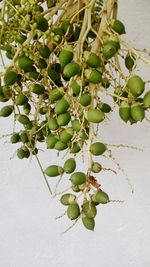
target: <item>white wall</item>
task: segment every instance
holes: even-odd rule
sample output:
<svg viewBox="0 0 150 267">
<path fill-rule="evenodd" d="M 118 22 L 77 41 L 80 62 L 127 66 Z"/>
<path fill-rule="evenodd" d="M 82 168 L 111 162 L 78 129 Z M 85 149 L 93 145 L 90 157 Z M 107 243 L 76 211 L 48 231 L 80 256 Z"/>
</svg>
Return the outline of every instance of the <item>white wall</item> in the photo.
<svg viewBox="0 0 150 267">
<path fill-rule="evenodd" d="M 112 199 L 120 199 L 125 201 L 121 204 L 112 203 L 98 208 L 95 231 L 93 232 L 86 231 L 82 226 L 80 222 L 70 231 L 64 235 L 59 234 L 71 224 L 66 217 L 56 221 L 54 218 L 62 213 L 64 209 L 59 203 L 57 199 L 51 199 L 35 160 L 30 161 L 26 160 L 20 161 L 16 158 L 9 160 L 16 148 L 2 140 L 0 144 L 0 267 L 79 267 L 110 267 L 114 266 L 119 267 L 150 267 L 150 256 L 149 252 L 150 242 L 150 229 L 149 225 L 150 221 L 150 177 L 149 173 L 150 159 L 150 125 L 146 120 L 144 123 L 131 126 L 122 123 L 116 111 L 116 116 L 112 115 L 109 124 L 105 124 L 100 131 L 100 138 L 107 143 L 116 144 L 122 143 L 133 145 L 144 148 L 144 152 L 140 152 L 125 148 L 113 149 L 113 153 L 125 170 L 132 182 L 134 189 L 133 195 L 123 175 L 120 171 L 117 176 L 110 172 L 103 172 L 99 177 L 103 189 L 107 191 Z M 149 19 L 150 9 L 149 0 L 134 0 L 126 1 L 120 0 L 119 16 L 125 24 L 128 35 L 126 38 L 136 45 L 136 47 L 145 47 L 150 48 L 150 24 Z M 40 158 L 44 167 L 55 161 L 53 152 L 50 151 L 46 153 L 40 152 Z M 1 133 L 7 133 L 11 128 L 9 119 L 0 119 Z M 142 67 L 141 74 L 145 79 L 149 78 L 149 69 Z M 79 169 L 84 169 L 83 164 L 80 164 Z M 53 177 L 51 183 L 54 187 Z"/>
</svg>

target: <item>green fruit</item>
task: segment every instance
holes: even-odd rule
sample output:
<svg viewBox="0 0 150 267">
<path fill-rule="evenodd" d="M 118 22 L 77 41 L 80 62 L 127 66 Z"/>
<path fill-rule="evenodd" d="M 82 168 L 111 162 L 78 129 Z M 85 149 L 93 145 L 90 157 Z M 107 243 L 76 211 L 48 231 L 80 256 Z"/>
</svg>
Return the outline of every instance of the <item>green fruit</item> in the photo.
<svg viewBox="0 0 150 267">
<path fill-rule="evenodd" d="M 91 172 L 98 173 L 102 170 L 102 168 L 101 164 L 97 163 L 99 162 L 94 162 L 93 161 L 91 169 L 93 171 Z"/>
<path fill-rule="evenodd" d="M 47 68 L 47 64 L 45 60 L 42 58 L 40 58 L 38 62 L 39 69 L 40 68 L 42 69 Z"/>
<path fill-rule="evenodd" d="M 7 117 L 11 115 L 13 111 L 13 106 L 11 105 L 6 105 L 8 106 L 4 106 L 4 107 L 0 109 L 0 116 L 5 117 Z"/>
<path fill-rule="evenodd" d="M 28 98 L 22 93 L 19 93 L 18 96 L 17 96 L 15 101 L 16 105 L 23 105 L 27 103 L 28 102 Z"/>
<path fill-rule="evenodd" d="M 62 67 L 64 67 L 69 63 L 72 61 L 73 57 L 73 53 L 71 49 L 69 51 L 69 47 L 68 49 L 62 49 L 59 55 L 59 60 Z"/>
<path fill-rule="evenodd" d="M 64 164 L 64 170 L 66 173 L 70 173 L 74 172 L 74 171 L 76 168 L 76 162 L 74 158 L 69 158 L 71 159 L 66 160 Z"/>
<path fill-rule="evenodd" d="M 114 20 L 113 22 L 112 29 L 119 34 L 119 35 L 124 34 L 126 33 L 124 24 L 119 20 Z"/>
<path fill-rule="evenodd" d="M 30 156 L 30 152 L 28 148 L 26 147 L 22 147 L 24 148 L 19 148 L 17 151 L 17 155 L 19 159 L 28 158 Z"/>
<path fill-rule="evenodd" d="M 95 226 L 95 222 L 93 218 L 88 218 L 87 216 L 83 215 L 82 218 L 82 222 L 86 229 L 91 230 L 93 231 Z"/>
<path fill-rule="evenodd" d="M 97 210 L 93 202 L 87 201 L 86 200 L 83 204 L 82 209 L 85 215 L 89 218 L 95 218 L 96 214 L 97 214 Z"/>
<path fill-rule="evenodd" d="M 125 65 L 128 70 L 132 70 L 133 67 L 135 63 L 134 59 L 128 54 L 125 59 Z"/>
<path fill-rule="evenodd" d="M 101 111 L 105 113 L 109 113 L 111 110 L 111 106 L 106 103 L 101 103 L 98 107 Z"/>
<path fill-rule="evenodd" d="M 72 185 L 72 187 L 71 187 L 74 192 L 80 192 L 80 189 L 78 185 Z"/>
<path fill-rule="evenodd" d="M 76 196 L 72 194 L 66 194 L 62 195 L 62 196 L 60 200 L 61 204 L 65 205 L 69 205 L 75 203 L 76 199 Z"/>
<path fill-rule="evenodd" d="M 72 174 L 70 179 L 72 183 L 72 184 L 76 185 L 80 185 L 86 182 L 86 175 L 84 173 L 80 172 L 75 172 L 77 173 Z"/>
<path fill-rule="evenodd" d="M 7 70 L 4 76 L 4 81 L 5 85 L 12 85 L 18 81 L 18 75 L 15 71 L 9 70 Z"/>
<path fill-rule="evenodd" d="M 96 202 L 103 204 L 105 204 L 109 202 L 109 196 L 106 194 L 108 193 L 106 193 L 100 189 L 98 190 L 97 191 L 93 196 Z"/>
<path fill-rule="evenodd" d="M 52 165 L 48 167 L 47 167 L 45 171 L 43 172 L 48 176 L 53 177 L 61 175 L 65 172 L 64 171 L 62 167 L 56 165 Z"/>
<path fill-rule="evenodd" d="M 57 102 L 55 108 L 55 112 L 58 114 L 64 113 L 68 110 L 69 106 L 69 105 L 68 101 L 64 98 L 63 98 Z"/>
<path fill-rule="evenodd" d="M 39 72 L 35 71 L 31 71 L 30 73 L 29 71 L 29 79 L 34 80 L 39 80 L 37 81 L 41 80 L 42 77 Z"/>
<path fill-rule="evenodd" d="M 72 128 L 68 128 L 64 130 L 63 130 L 60 135 L 60 140 L 65 143 L 67 143 L 72 139 L 74 132 Z"/>
<path fill-rule="evenodd" d="M 38 95 L 40 95 L 44 93 L 45 92 L 45 88 L 42 86 L 38 84 L 34 84 L 33 88 L 32 89 L 32 93 L 34 93 Z"/>
<path fill-rule="evenodd" d="M 57 141 L 54 147 L 56 150 L 60 151 L 64 150 L 68 147 L 67 144 L 61 141 Z"/>
<path fill-rule="evenodd" d="M 90 105 L 91 101 L 91 95 L 88 94 L 90 93 L 84 93 L 86 94 L 82 94 L 80 98 L 79 102 L 82 106 L 86 106 Z"/>
<path fill-rule="evenodd" d="M 94 53 L 87 51 L 84 52 L 84 57 L 87 65 L 92 68 L 98 68 L 100 65 L 100 60 L 99 56 L 98 56 Z"/>
<path fill-rule="evenodd" d="M 20 139 L 23 143 L 27 143 L 29 140 L 28 135 L 25 131 L 20 134 Z"/>
<path fill-rule="evenodd" d="M 50 54 L 50 50 L 45 44 L 43 47 L 42 45 L 39 49 L 39 53 L 41 57 L 45 58 L 49 58 Z"/>
<path fill-rule="evenodd" d="M 100 72 L 98 70 L 94 69 L 90 70 L 91 69 L 86 69 L 85 71 L 85 75 L 88 81 L 89 82 L 95 84 L 97 84 L 101 82 L 102 80 L 102 76 Z"/>
<path fill-rule="evenodd" d="M 40 16 L 39 15 L 36 19 L 37 27 L 37 29 L 42 31 L 43 32 L 47 31 L 48 29 L 48 22 L 44 17 Z"/>
<path fill-rule="evenodd" d="M 67 215 L 69 219 L 74 220 L 78 218 L 80 214 L 80 209 L 78 204 L 76 203 L 72 203 L 74 204 L 70 204 L 68 207 L 67 211 Z"/>
<path fill-rule="evenodd" d="M 23 106 L 23 110 L 26 115 L 28 115 L 30 113 L 31 109 L 31 105 L 29 103 L 25 103 Z"/>
<path fill-rule="evenodd" d="M 87 114 L 87 119 L 89 122 L 98 123 L 102 122 L 103 121 L 105 117 L 104 113 L 100 110 L 96 109 L 92 109 L 88 111 Z"/>
<path fill-rule="evenodd" d="M 136 122 L 141 121 L 145 118 L 145 113 L 144 109 L 140 104 L 136 103 L 135 105 L 134 103 L 131 107 L 131 115 L 132 117 Z"/>
<path fill-rule="evenodd" d="M 33 61 L 29 58 L 26 56 L 20 56 L 18 59 L 18 67 L 22 69 L 26 72 L 29 72 L 33 70 Z"/>
<path fill-rule="evenodd" d="M 60 90 L 56 88 L 50 91 L 50 96 L 49 96 L 52 103 L 62 98 L 63 96 L 63 95 L 60 91 Z"/>
<path fill-rule="evenodd" d="M 19 122 L 24 125 L 31 123 L 30 122 L 29 118 L 25 115 L 21 114 L 20 115 L 16 115 L 18 116 L 16 117 Z"/>
<path fill-rule="evenodd" d="M 71 117 L 70 113 L 67 112 L 65 113 L 60 114 L 57 118 L 58 125 L 60 126 L 64 126 L 68 124 L 71 118 Z"/>
<path fill-rule="evenodd" d="M 115 55 L 118 50 L 114 44 L 115 43 L 110 42 L 112 43 L 108 42 L 110 43 L 105 44 L 102 51 L 104 58 L 107 60 L 111 58 Z"/>
<path fill-rule="evenodd" d="M 90 147 L 90 151 L 93 155 L 97 156 L 101 155 L 106 151 L 106 147 L 103 143 L 97 142 L 93 143 Z"/>
<path fill-rule="evenodd" d="M 77 142 L 73 143 L 73 144 L 71 148 L 70 153 L 76 154 L 77 153 L 81 150 L 81 144 Z"/>
<path fill-rule="evenodd" d="M 47 149 L 51 149 L 54 148 L 55 144 L 57 143 L 58 139 L 57 137 L 51 134 L 48 136 L 47 135 L 46 141 Z"/>
<path fill-rule="evenodd" d="M 12 144 L 14 144 L 20 141 L 20 137 L 19 133 L 13 133 L 10 140 Z"/>
<path fill-rule="evenodd" d="M 81 128 L 81 124 L 79 120 L 78 119 L 74 119 L 71 123 L 72 124 L 72 128 L 77 132 L 79 132 Z"/>
<path fill-rule="evenodd" d="M 68 63 L 64 68 L 63 73 L 65 77 L 70 78 L 78 74 L 80 70 L 80 69 L 79 65 L 75 62 L 71 61 L 73 62 Z"/>
<path fill-rule="evenodd" d="M 16 42 L 20 43 L 18 44 L 23 44 L 27 38 L 25 35 L 21 34 L 16 37 Z"/>
<path fill-rule="evenodd" d="M 72 87 L 72 89 L 73 95 L 78 96 L 80 92 L 82 83 L 78 81 L 74 80 L 71 87 Z"/>
<path fill-rule="evenodd" d="M 127 102 L 123 101 L 122 100 L 119 110 L 119 114 L 122 120 L 126 122 L 130 119 L 131 112 L 131 108 L 129 104 Z"/>
<path fill-rule="evenodd" d="M 131 77 L 128 81 L 128 86 L 132 95 L 136 97 L 140 96 L 143 92 L 145 88 L 145 85 L 143 81 L 139 76 L 135 75 Z"/>
<path fill-rule="evenodd" d="M 48 121 L 48 126 L 50 130 L 54 130 L 58 129 L 59 126 L 57 122 L 56 118 L 50 118 Z"/>
<path fill-rule="evenodd" d="M 143 103 L 145 108 L 150 108 L 150 91 L 148 91 L 145 95 L 143 99 Z"/>
</svg>

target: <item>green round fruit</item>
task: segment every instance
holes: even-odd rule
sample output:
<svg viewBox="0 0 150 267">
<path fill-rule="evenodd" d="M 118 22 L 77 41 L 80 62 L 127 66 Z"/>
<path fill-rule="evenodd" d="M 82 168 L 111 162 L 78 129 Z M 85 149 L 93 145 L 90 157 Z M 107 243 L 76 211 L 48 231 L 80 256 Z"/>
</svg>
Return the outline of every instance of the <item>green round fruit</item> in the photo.
<svg viewBox="0 0 150 267">
<path fill-rule="evenodd" d="M 72 146 L 71 147 L 70 153 L 76 154 L 77 153 L 80 151 L 81 151 L 81 144 L 77 142 L 74 142 Z"/>
<path fill-rule="evenodd" d="M 143 103 L 145 108 L 150 108 L 150 91 L 148 91 L 145 95 L 143 99 Z"/>
<path fill-rule="evenodd" d="M 72 91 L 74 96 L 78 96 L 80 92 L 82 85 L 82 81 L 78 80 L 74 80 L 72 83 L 71 88 L 72 86 Z"/>
<path fill-rule="evenodd" d="M 52 177 L 58 176 L 63 174 L 64 172 L 63 168 L 59 166 L 55 165 L 50 165 L 52 166 L 47 167 L 45 171 L 44 172 L 47 176 Z"/>
<path fill-rule="evenodd" d="M 94 219 L 92 218 L 88 218 L 87 216 L 83 215 L 82 218 L 82 222 L 86 229 L 94 231 L 95 223 Z"/>
<path fill-rule="evenodd" d="M 58 114 L 64 113 L 68 110 L 69 106 L 69 105 L 68 101 L 64 98 L 63 98 L 57 102 L 55 108 L 55 112 Z"/>
<path fill-rule="evenodd" d="M 18 75 L 15 71 L 9 70 L 7 70 L 4 76 L 4 81 L 5 85 L 9 85 L 7 86 L 12 85 L 18 81 Z"/>
<path fill-rule="evenodd" d="M 58 80 L 59 82 L 61 78 L 59 73 L 55 70 L 53 68 L 49 67 L 48 70 L 48 74 L 51 80 L 55 82 L 57 85 Z"/>
<path fill-rule="evenodd" d="M 59 125 L 58 126 L 57 119 L 55 118 L 49 118 L 48 122 L 48 126 L 50 130 L 54 130 L 58 129 Z"/>
<path fill-rule="evenodd" d="M 67 113 L 63 113 L 59 115 L 58 114 L 57 121 L 59 126 L 64 126 L 68 124 L 71 118 L 71 117 L 70 113 L 66 112 Z"/>
<path fill-rule="evenodd" d="M 18 61 L 18 67 L 26 72 L 29 72 L 33 70 L 33 61 L 29 58 L 26 56 L 21 56 L 19 57 L 17 63 Z"/>
<path fill-rule="evenodd" d="M 94 53 L 93 52 L 85 51 L 84 53 L 84 57 L 87 65 L 92 68 L 98 68 L 100 65 L 100 60 L 99 56 L 98 56 Z"/>
<path fill-rule="evenodd" d="M 118 50 L 114 44 L 109 42 L 110 43 L 105 44 L 102 51 L 104 58 L 107 60 L 111 58 L 115 55 Z"/>
<path fill-rule="evenodd" d="M 101 155 L 106 151 L 106 147 L 103 143 L 97 142 L 93 143 L 90 147 L 90 151 L 93 155 L 97 156 Z"/>
<path fill-rule="evenodd" d="M 86 175 L 82 172 L 77 172 L 72 174 L 70 179 L 72 183 L 72 184 L 76 185 L 80 185 L 86 182 Z"/>
<path fill-rule="evenodd" d="M 29 139 L 28 135 L 25 131 L 20 134 L 20 138 L 21 142 L 26 143 L 30 140 Z"/>
<path fill-rule="evenodd" d="M 77 219 L 80 215 L 80 209 L 78 204 L 76 203 L 72 203 L 74 204 L 70 204 L 68 207 L 67 211 L 67 215 L 69 219 L 73 220 Z"/>
<path fill-rule="evenodd" d="M 86 200 L 83 204 L 82 209 L 85 215 L 89 218 L 95 218 L 96 214 L 97 214 L 97 210 L 93 202 L 87 201 Z"/>
<path fill-rule="evenodd" d="M 47 149 L 51 149 L 54 148 L 55 144 L 57 143 L 58 139 L 57 137 L 51 134 L 48 136 L 47 135 L 46 142 Z"/>
<path fill-rule="evenodd" d="M 75 62 L 71 61 L 73 62 L 68 63 L 64 68 L 63 73 L 65 77 L 70 78 L 78 74 L 80 70 L 80 69 L 79 65 Z"/>
<path fill-rule="evenodd" d="M 72 128 L 70 128 L 72 127 L 68 128 L 62 131 L 60 135 L 60 140 L 65 143 L 67 143 L 72 139 L 74 132 Z"/>
<path fill-rule="evenodd" d="M 125 101 L 122 101 L 119 109 L 119 114 L 122 120 L 126 122 L 130 119 L 131 113 L 131 108 L 129 104 Z"/>
<path fill-rule="evenodd" d="M 95 195 L 94 193 L 93 198 L 94 198 L 96 202 L 103 204 L 107 204 L 109 202 L 109 198 L 108 194 L 103 191 L 100 189 L 99 190 L 98 189 L 96 193 L 95 191 Z"/>
<path fill-rule="evenodd" d="M 69 159 L 65 161 L 64 166 L 65 167 L 63 167 L 65 172 L 67 173 L 71 173 L 74 172 L 75 168 L 76 170 L 76 162 L 74 158 L 69 158 Z"/>
<path fill-rule="evenodd" d="M 62 49 L 59 55 L 59 61 L 62 67 L 64 67 L 69 63 L 71 62 L 73 58 L 73 54 L 72 49 L 68 49 L 70 48 L 66 49 Z"/>
<path fill-rule="evenodd" d="M 18 96 L 17 96 L 15 101 L 16 105 L 23 105 L 27 103 L 28 102 L 28 98 L 22 93 L 19 93 Z"/>
<path fill-rule="evenodd" d="M 128 53 L 125 59 L 125 65 L 128 70 L 132 70 L 133 66 L 134 66 L 135 62 L 133 58 L 134 57 L 131 57 Z"/>
<path fill-rule="evenodd" d="M 26 115 L 30 115 L 29 114 L 31 110 L 31 106 L 28 102 L 23 105 L 23 110 Z"/>
<path fill-rule="evenodd" d="M 119 20 L 114 20 L 113 22 L 112 29 L 120 35 L 125 34 L 126 33 L 124 24 Z"/>
<path fill-rule="evenodd" d="M 38 60 L 38 64 L 39 68 L 43 69 L 47 68 L 47 64 L 45 60 L 42 58 L 41 58 Z"/>
<path fill-rule="evenodd" d="M 78 119 L 74 119 L 71 123 L 72 124 L 72 128 L 77 132 L 79 132 L 81 128 L 81 124 L 79 120 Z"/>
<path fill-rule="evenodd" d="M 34 84 L 33 88 L 32 89 L 32 93 L 39 95 L 43 94 L 45 91 L 45 90 L 44 86 L 42 86 L 38 84 Z"/>
<path fill-rule="evenodd" d="M 143 81 L 139 76 L 135 75 L 133 75 L 128 81 L 128 86 L 132 95 L 136 97 L 140 96 L 143 92 L 145 88 L 145 85 Z"/>
<path fill-rule="evenodd" d="M 65 205 L 69 205 L 75 203 L 76 199 L 76 196 L 73 194 L 66 194 L 62 195 L 62 196 L 60 200 L 61 204 Z"/>
<path fill-rule="evenodd" d="M 60 151 L 64 150 L 68 147 L 67 144 L 61 141 L 57 141 L 54 147 L 56 150 Z"/>
<path fill-rule="evenodd" d="M 102 170 L 102 165 L 97 162 L 93 162 L 92 165 L 91 170 L 93 171 L 91 172 L 98 173 Z"/>
<path fill-rule="evenodd" d="M 79 102 L 82 106 L 86 106 L 90 105 L 91 101 L 91 99 L 92 99 L 90 94 L 89 93 L 85 93 L 81 95 Z"/>
<path fill-rule="evenodd" d="M 31 123 L 30 122 L 29 118 L 25 115 L 21 114 L 19 115 L 16 116 L 16 117 L 19 122 L 24 125 Z"/>
<path fill-rule="evenodd" d="M 105 113 L 109 113 L 111 110 L 111 106 L 106 103 L 100 103 L 102 104 L 98 105 L 98 107 L 101 111 Z"/>
<path fill-rule="evenodd" d="M 140 104 L 136 103 L 137 104 L 133 104 L 131 107 L 131 117 L 135 120 L 133 121 L 139 122 L 137 121 L 142 121 L 145 117 L 145 113 L 144 109 Z"/>
<path fill-rule="evenodd" d="M 49 59 L 50 54 L 50 50 L 45 44 L 43 47 L 42 45 L 39 49 L 39 52 L 40 56 L 47 59 L 48 57 Z"/>
<path fill-rule="evenodd" d="M 21 159 L 25 158 L 25 153 L 24 149 L 20 148 L 18 149 L 17 150 L 17 155 L 19 159 Z"/>
<path fill-rule="evenodd" d="M 15 144 L 19 142 L 20 141 L 20 137 L 19 133 L 13 133 L 10 140 L 12 144 Z"/>
<path fill-rule="evenodd" d="M 36 16 L 37 29 L 42 31 L 43 32 L 47 31 L 48 29 L 48 22 L 44 17 L 40 16 L 38 16 L 37 18 Z"/>
<path fill-rule="evenodd" d="M 55 88 L 54 89 L 50 91 L 50 93 L 49 97 L 52 103 L 62 98 L 63 96 L 63 95 L 59 89 Z"/>
<path fill-rule="evenodd" d="M 100 110 L 96 109 L 92 109 L 88 111 L 87 114 L 87 120 L 90 122 L 95 123 L 99 123 L 103 121 L 105 117 L 104 113 Z"/>
<path fill-rule="evenodd" d="M 95 84 L 97 84 L 101 82 L 102 80 L 102 76 L 101 74 L 98 70 L 94 69 L 89 70 L 91 69 L 86 69 L 85 71 L 85 75 L 88 81 L 89 82 Z"/>
<path fill-rule="evenodd" d="M 0 116 L 5 117 L 7 117 L 11 115 L 13 111 L 13 106 L 12 105 L 8 105 L 3 107 L 0 109 Z"/>
</svg>

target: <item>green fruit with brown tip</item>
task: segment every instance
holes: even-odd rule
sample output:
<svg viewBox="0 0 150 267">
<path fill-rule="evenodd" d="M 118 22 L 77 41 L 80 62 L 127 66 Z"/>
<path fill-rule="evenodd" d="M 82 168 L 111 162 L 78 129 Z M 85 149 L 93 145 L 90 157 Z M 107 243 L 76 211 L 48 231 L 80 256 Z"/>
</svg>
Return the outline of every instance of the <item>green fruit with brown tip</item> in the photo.
<svg viewBox="0 0 150 267">
<path fill-rule="evenodd" d="M 134 61 L 133 57 L 131 57 L 128 53 L 127 56 L 125 58 L 125 65 L 128 70 L 132 70 L 133 67 L 135 63 L 135 59 Z"/>
<path fill-rule="evenodd" d="M 48 22 L 45 18 L 41 16 L 37 16 L 35 20 L 37 24 L 37 29 L 42 31 L 43 32 L 47 31 L 48 29 Z"/>
<path fill-rule="evenodd" d="M 39 49 L 39 52 L 40 56 L 47 59 L 48 57 L 49 59 L 50 53 L 50 48 L 49 50 L 48 46 L 44 45 L 45 46 L 41 46 Z"/>
<path fill-rule="evenodd" d="M 95 222 L 93 218 L 89 218 L 85 215 L 83 213 L 82 218 L 82 222 L 86 229 L 93 231 L 94 231 L 95 223 Z"/>
<path fill-rule="evenodd" d="M 102 122 L 103 121 L 105 117 L 104 113 L 100 110 L 96 109 L 90 109 L 87 113 L 87 119 L 89 122 L 98 123 Z"/>
<path fill-rule="evenodd" d="M 79 120 L 77 119 L 73 119 L 75 120 L 71 121 L 72 127 L 76 132 L 79 132 L 81 128 L 81 124 Z"/>
<path fill-rule="evenodd" d="M 24 125 L 31 123 L 30 122 L 29 118 L 25 115 L 21 114 L 19 115 L 16 116 L 16 117 L 19 122 Z"/>
<path fill-rule="evenodd" d="M 17 96 L 15 101 L 16 105 L 23 105 L 27 103 L 28 102 L 28 98 L 22 93 L 19 93 L 18 96 Z"/>
<path fill-rule="evenodd" d="M 54 130 L 58 129 L 59 125 L 58 126 L 57 119 L 55 118 L 50 118 L 48 121 L 48 126 L 50 130 Z"/>
<path fill-rule="evenodd" d="M 103 204 L 107 204 L 109 202 L 109 198 L 108 194 L 100 189 L 98 189 L 93 196 L 93 198 L 94 198 L 96 202 Z"/>
<path fill-rule="evenodd" d="M 129 104 L 125 101 L 122 101 L 120 106 L 119 109 L 119 114 L 122 120 L 126 122 L 130 119 L 131 113 L 131 108 Z"/>
<path fill-rule="evenodd" d="M 32 93 L 39 95 L 43 94 L 45 91 L 45 90 L 44 86 L 37 84 L 35 84 L 32 89 Z"/>
<path fill-rule="evenodd" d="M 76 203 L 72 203 L 74 204 L 70 204 L 68 207 L 67 211 L 67 215 L 69 219 L 73 220 L 77 219 L 80 215 L 80 209 L 78 204 Z"/>
<path fill-rule="evenodd" d="M 76 162 L 74 158 L 69 158 L 69 159 L 65 161 L 64 166 L 65 167 L 63 167 L 65 172 L 67 173 L 71 173 L 74 172 L 75 168 L 76 170 Z"/>
<path fill-rule="evenodd" d="M 92 172 L 97 173 L 99 173 L 102 169 L 102 165 L 97 162 L 93 162 L 91 168 Z"/>
<path fill-rule="evenodd" d="M 139 96 L 143 93 L 145 88 L 145 84 L 141 78 L 137 75 L 133 75 L 130 79 L 129 77 L 128 84 L 128 86 L 130 91 L 133 96 L 137 97 Z"/>
<path fill-rule="evenodd" d="M 80 185 L 86 182 L 86 175 L 82 172 L 76 172 L 72 174 L 70 178 L 70 179 L 72 183 L 72 184 L 76 185 Z"/>
<path fill-rule="evenodd" d="M 47 149 L 51 149 L 54 148 L 55 144 L 57 143 L 58 139 L 57 137 L 51 134 L 48 136 L 47 135 L 46 142 Z"/>
<path fill-rule="evenodd" d="M 85 93 L 81 95 L 79 102 L 81 105 L 86 107 L 86 106 L 90 105 L 91 101 L 91 99 L 92 99 L 90 94 L 89 93 Z"/>
<path fill-rule="evenodd" d="M 62 92 L 58 89 L 57 88 L 53 88 L 55 89 L 51 90 L 49 96 L 50 100 L 52 103 L 62 98 L 63 96 Z"/>
<path fill-rule="evenodd" d="M 25 72 L 29 72 L 33 70 L 33 62 L 29 57 L 25 56 L 20 56 L 17 61 L 18 65 L 19 68 L 24 70 Z"/>
<path fill-rule="evenodd" d="M 8 105 L 3 107 L 0 109 L 0 116 L 3 117 L 7 117 L 11 115 L 13 111 L 13 109 L 14 109 L 12 105 Z"/>
<path fill-rule="evenodd" d="M 73 57 L 73 53 L 71 48 L 69 46 L 67 50 L 67 47 L 66 49 L 62 49 L 60 53 L 58 59 L 59 57 L 59 61 L 62 67 L 64 67 L 69 63 L 72 61 Z"/>
<path fill-rule="evenodd" d="M 120 35 L 125 34 L 126 33 L 124 24 L 119 20 L 114 20 L 112 25 L 112 29 Z"/>
<path fill-rule="evenodd" d="M 99 142 L 97 142 L 93 143 L 90 147 L 90 151 L 93 155 L 97 156 L 101 155 L 106 151 L 106 147 L 103 143 Z"/>
<path fill-rule="evenodd" d="M 89 201 L 85 201 L 83 204 L 82 209 L 85 215 L 89 218 L 95 218 L 96 214 L 97 214 L 97 210 L 93 202 Z"/>
<path fill-rule="evenodd" d="M 47 167 L 45 171 L 44 172 L 47 176 L 52 177 L 58 176 L 63 174 L 64 172 L 63 168 L 59 166 L 55 165 L 50 165 L 52 166 Z"/>
<path fill-rule="evenodd" d="M 94 53 L 93 52 L 85 51 L 84 53 L 84 57 L 87 65 L 92 68 L 98 68 L 100 65 L 100 60 L 99 56 L 98 56 Z"/>
<path fill-rule="evenodd" d="M 145 95 L 143 99 L 143 103 L 145 108 L 150 108 L 150 91 L 148 91 Z"/>
<path fill-rule="evenodd" d="M 66 194 L 62 195 L 62 196 L 60 200 L 61 204 L 65 205 L 69 205 L 75 203 L 76 199 L 76 196 L 73 194 Z"/>
<path fill-rule="evenodd" d="M 135 120 L 133 121 L 139 122 L 137 121 L 142 121 L 145 117 L 145 113 L 144 109 L 140 104 L 136 103 L 132 105 L 131 108 L 131 117 Z"/>
<path fill-rule="evenodd" d="M 110 42 L 106 44 L 103 46 L 102 52 L 105 60 L 106 59 L 107 60 L 111 58 L 116 54 L 118 50 L 114 44 L 115 43 L 110 43 Z"/>
<path fill-rule="evenodd" d="M 63 113 L 59 115 L 58 114 L 57 121 L 59 126 L 64 126 L 68 124 L 71 118 L 71 117 L 70 113 L 66 112 L 67 113 Z"/>
<path fill-rule="evenodd" d="M 20 137 L 19 133 L 13 133 L 10 140 L 12 144 L 15 144 L 19 142 L 20 141 Z"/>
<path fill-rule="evenodd" d="M 63 113 L 67 111 L 69 107 L 69 105 L 68 101 L 64 98 L 63 98 L 57 102 L 55 107 L 55 111 L 58 115 L 59 114 Z"/>
<path fill-rule="evenodd" d="M 102 76 L 101 74 L 98 70 L 94 69 L 89 70 L 91 69 L 86 69 L 85 72 L 85 77 L 87 78 L 88 82 L 95 84 L 97 84 L 101 82 L 102 80 Z"/>
<path fill-rule="evenodd" d="M 70 78 L 78 74 L 80 70 L 80 68 L 79 64 L 73 61 L 71 62 L 66 65 L 65 66 L 63 72 L 64 76 L 68 78 Z"/>
<path fill-rule="evenodd" d="M 7 70 L 4 76 L 4 81 L 5 85 L 9 85 L 7 86 L 12 85 L 18 81 L 18 75 L 15 71 L 9 70 Z"/>
<path fill-rule="evenodd" d="M 54 147 L 56 150 L 60 151 L 64 150 L 68 147 L 67 144 L 61 141 L 57 141 Z"/>
<path fill-rule="evenodd" d="M 65 143 L 67 143 L 72 139 L 74 132 L 72 128 L 70 127 L 71 128 L 67 128 L 61 132 L 60 136 L 60 140 Z"/>
</svg>

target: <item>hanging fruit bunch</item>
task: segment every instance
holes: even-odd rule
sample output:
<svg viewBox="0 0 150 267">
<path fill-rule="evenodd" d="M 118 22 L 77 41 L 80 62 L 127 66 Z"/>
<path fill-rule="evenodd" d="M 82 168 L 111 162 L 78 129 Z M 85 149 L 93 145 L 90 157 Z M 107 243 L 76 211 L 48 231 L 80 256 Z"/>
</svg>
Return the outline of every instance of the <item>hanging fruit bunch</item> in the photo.
<svg viewBox="0 0 150 267">
<path fill-rule="evenodd" d="M 109 103 L 101 101 L 101 93 L 111 98 L 118 108 L 120 117 L 125 123 L 135 124 L 144 120 L 145 114 L 150 107 L 150 91 L 145 92 L 145 82 L 137 73 L 136 69 L 139 59 L 150 65 L 145 51 L 145 56 L 127 43 L 122 37 L 125 32 L 125 26 L 117 17 L 118 0 L 71 0 L 67 1 L 57 0 L 6 0 L 1 1 L 0 22 L 0 53 L 4 71 L 0 73 L 1 78 L 0 93 L 0 99 L 1 103 L 0 116 L 5 118 L 12 115 L 14 123 L 14 130 L 10 138 L 11 144 L 18 144 L 17 155 L 19 159 L 29 158 L 32 154 L 38 159 L 38 144 L 42 142 L 46 144 L 46 149 L 61 152 L 67 151 L 70 155 L 65 161 L 63 166 L 50 165 L 43 172 L 44 177 L 51 194 L 48 177 L 69 176 L 70 191 L 63 193 L 60 199 L 61 204 L 67 206 L 66 214 L 70 220 L 76 221 L 81 219 L 85 227 L 90 230 L 94 230 L 98 204 L 106 204 L 111 201 L 107 193 L 103 189 L 95 175 L 103 170 L 103 166 L 96 159 L 108 152 L 108 146 L 102 140 L 98 140 L 96 129 L 108 116 L 112 109 Z M 88 166 L 85 166 L 86 171 L 81 173 L 80 166 L 76 166 L 76 159 L 84 149 L 88 156 Z M 4 57 L 10 60 L 6 67 Z M 126 71 L 122 72 L 122 65 L 126 66 Z"/>
</svg>

